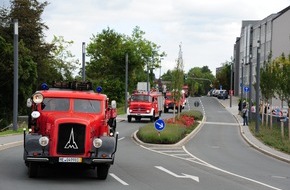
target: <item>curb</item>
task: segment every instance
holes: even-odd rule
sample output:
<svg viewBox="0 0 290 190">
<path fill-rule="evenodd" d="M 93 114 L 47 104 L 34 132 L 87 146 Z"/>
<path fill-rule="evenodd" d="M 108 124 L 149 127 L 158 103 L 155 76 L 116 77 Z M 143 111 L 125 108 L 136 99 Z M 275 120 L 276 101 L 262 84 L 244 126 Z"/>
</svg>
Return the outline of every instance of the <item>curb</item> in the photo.
<svg viewBox="0 0 290 190">
<path fill-rule="evenodd" d="M 283 161 L 287 163 L 290 163 L 290 159 L 280 156 L 274 153 L 268 151 L 257 145 L 250 140 L 245 134 L 243 127 L 240 123 L 239 120 L 236 115 L 232 114 L 236 120 L 239 125 L 240 131 L 240 133 L 243 139 L 251 146 L 257 150 L 267 155 L 277 159 Z M 223 103 L 219 101 L 222 106 L 226 108 L 226 106 L 222 104 Z M 256 138 L 255 136 L 252 137 Z M 259 141 L 258 138 L 257 140 Z"/>
<path fill-rule="evenodd" d="M 205 118 L 204 116 L 202 120 L 199 124 L 192 132 L 178 142 L 174 144 L 158 144 L 146 143 L 142 141 L 137 137 L 137 132 L 140 130 L 136 130 L 131 136 L 133 140 L 140 145 L 142 145 L 148 147 L 164 147 L 162 148 L 178 147 L 183 146 L 185 144 L 191 139 L 199 132 L 202 127 L 204 123 Z"/>
</svg>

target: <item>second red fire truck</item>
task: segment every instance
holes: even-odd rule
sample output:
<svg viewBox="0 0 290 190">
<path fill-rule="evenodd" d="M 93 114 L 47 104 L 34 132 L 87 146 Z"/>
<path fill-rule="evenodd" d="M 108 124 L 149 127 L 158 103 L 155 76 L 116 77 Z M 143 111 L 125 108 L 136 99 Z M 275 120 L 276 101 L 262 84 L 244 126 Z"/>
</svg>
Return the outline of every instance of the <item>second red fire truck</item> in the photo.
<svg viewBox="0 0 290 190">
<path fill-rule="evenodd" d="M 133 117 L 136 121 L 140 121 L 142 117 L 143 118 L 148 118 L 153 122 L 158 119 L 160 118 L 161 114 L 163 111 L 164 100 L 164 96 L 159 92 L 154 91 L 152 92 L 142 91 L 138 91 L 134 93 L 133 93 L 130 98 L 128 104 L 127 112 L 127 116 L 128 122 L 131 122 Z"/>
</svg>

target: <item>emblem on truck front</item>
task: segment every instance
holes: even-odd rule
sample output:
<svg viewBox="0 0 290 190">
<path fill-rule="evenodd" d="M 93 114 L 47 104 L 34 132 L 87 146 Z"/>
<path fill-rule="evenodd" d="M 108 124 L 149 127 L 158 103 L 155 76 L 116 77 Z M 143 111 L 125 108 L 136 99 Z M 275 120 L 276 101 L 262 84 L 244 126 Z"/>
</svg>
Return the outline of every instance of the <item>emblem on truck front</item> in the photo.
<svg viewBox="0 0 290 190">
<path fill-rule="evenodd" d="M 74 149 L 78 149 L 78 147 L 74 139 L 74 134 L 73 129 L 72 127 L 69 139 L 64 148 L 67 149 L 72 149 L 70 148 Z"/>
</svg>

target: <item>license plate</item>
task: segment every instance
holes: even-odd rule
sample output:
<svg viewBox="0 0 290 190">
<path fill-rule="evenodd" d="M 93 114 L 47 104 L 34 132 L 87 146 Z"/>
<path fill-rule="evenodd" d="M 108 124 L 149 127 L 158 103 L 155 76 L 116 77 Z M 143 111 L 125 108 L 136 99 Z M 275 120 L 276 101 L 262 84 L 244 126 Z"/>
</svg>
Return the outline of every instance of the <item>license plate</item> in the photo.
<svg viewBox="0 0 290 190">
<path fill-rule="evenodd" d="M 82 158 L 72 157 L 59 157 L 59 162 L 64 163 L 81 163 L 82 162 Z"/>
</svg>

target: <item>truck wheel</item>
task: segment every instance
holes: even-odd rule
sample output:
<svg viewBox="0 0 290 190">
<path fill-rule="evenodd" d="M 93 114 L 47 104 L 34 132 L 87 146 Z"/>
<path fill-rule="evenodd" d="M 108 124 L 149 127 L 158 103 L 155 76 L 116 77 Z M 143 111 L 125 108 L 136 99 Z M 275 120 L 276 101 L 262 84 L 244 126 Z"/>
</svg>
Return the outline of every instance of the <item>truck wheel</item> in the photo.
<svg viewBox="0 0 290 190">
<path fill-rule="evenodd" d="M 111 165 L 103 164 L 98 166 L 97 167 L 97 175 L 98 179 L 105 180 L 107 178 L 110 166 Z"/>
<path fill-rule="evenodd" d="M 127 118 L 128 122 L 131 122 L 132 118 L 133 117 L 129 116 Z"/>
<path fill-rule="evenodd" d="M 153 114 L 150 119 L 151 122 L 154 122 L 155 120 L 155 112 L 153 112 Z"/>
<path fill-rule="evenodd" d="M 168 113 L 168 109 L 166 108 L 164 108 L 164 113 Z"/>
<path fill-rule="evenodd" d="M 28 172 L 28 174 L 30 178 L 34 178 L 37 177 L 38 169 L 38 165 L 35 163 L 29 163 Z"/>
</svg>

